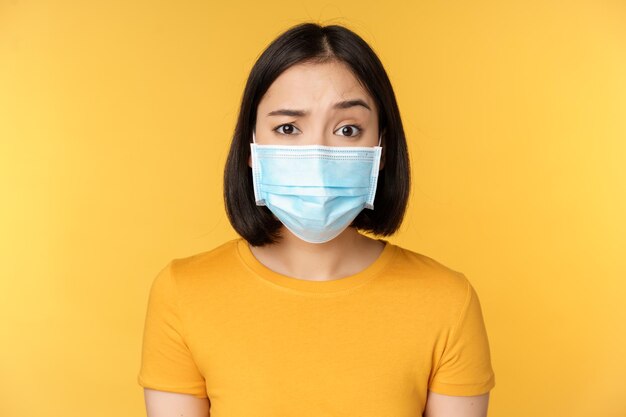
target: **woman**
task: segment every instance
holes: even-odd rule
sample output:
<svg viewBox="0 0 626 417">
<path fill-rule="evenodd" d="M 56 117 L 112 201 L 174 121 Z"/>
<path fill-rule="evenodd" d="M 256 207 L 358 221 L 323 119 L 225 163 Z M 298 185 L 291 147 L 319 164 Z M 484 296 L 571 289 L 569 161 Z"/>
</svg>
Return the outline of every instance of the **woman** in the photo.
<svg viewBox="0 0 626 417">
<path fill-rule="evenodd" d="M 489 393 L 495 384 L 486 332 L 477 294 L 465 276 L 424 255 L 360 233 L 366 231 L 379 236 L 392 235 L 400 226 L 408 199 L 410 175 L 406 141 L 392 86 L 378 57 L 360 37 L 344 27 L 304 23 L 291 28 L 269 45 L 255 64 L 248 79 L 225 171 L 224 193 L 228 217 L 240 237 L 209 251 L 171 261 L 157 276 L 151 288 L 144 337 L 139 384 L 144 387 L 148 416 L 208 416 L 218 417 L 313 416 L 473 417 L 486 415 Z"/>
</svg>

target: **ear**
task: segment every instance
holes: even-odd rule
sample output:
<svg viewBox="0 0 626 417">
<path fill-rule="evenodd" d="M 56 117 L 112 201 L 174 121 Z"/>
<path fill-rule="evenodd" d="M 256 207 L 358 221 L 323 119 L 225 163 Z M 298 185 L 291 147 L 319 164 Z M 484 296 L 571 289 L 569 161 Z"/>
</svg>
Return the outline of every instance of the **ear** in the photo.
<svg viewBox="0 0 626 417">
<path fill-rule="evenodd" d="M 248 161 L 248 165 L 251 169 L 252 167 L 251 156 L 249 156 Z"/>
</svg>

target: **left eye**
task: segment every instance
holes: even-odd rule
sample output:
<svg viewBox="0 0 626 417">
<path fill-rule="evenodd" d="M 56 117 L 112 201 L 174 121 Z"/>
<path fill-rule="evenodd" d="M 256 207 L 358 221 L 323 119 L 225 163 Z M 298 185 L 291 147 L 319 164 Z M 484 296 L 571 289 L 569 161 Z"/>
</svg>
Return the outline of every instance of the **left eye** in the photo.
<svg viewBox="0 0 626 417">
<path fill-rule="evenodd" d="M 357 136 L 361 131 L 360 127 L 356 125 L 346 125 L 335 131 L 337 132 L 341 132 L 343 136 Z M 356 134 L 352 135 L 349 133 L 351 132 L 355 132 L 356 130 Z"/>
</svg>

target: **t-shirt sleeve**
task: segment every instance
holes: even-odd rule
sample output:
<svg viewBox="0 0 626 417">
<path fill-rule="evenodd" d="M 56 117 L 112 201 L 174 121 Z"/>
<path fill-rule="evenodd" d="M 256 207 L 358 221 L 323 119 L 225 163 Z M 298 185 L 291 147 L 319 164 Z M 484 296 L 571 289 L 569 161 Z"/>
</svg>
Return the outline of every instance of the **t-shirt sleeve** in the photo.
<svg viewBox="0 0 626 417">
<path fill-rule="evenodd" d="M 429 389 L 434 392 L 446 395 L 459 396 L 466 396 L 479 395 L 489 392 L 495 385 L 495 376 L 492 368 L 489 343 L 478 296 L 475 290 L 468 280 L 464 276 L 467 286 L 467 291 L 464 305 L 456 325 L 452 328 L 450 337 L 447 343 L 430 384 Z"/>
<path fill-rule="evenodd" d="M 207 398 L 205 381 L 194 361 L 189 348 L 185 342 L 177 295 L 176 282 L 172 273 L 174 261 L 170 261 L 157 275 L 153 281 L 150 289 L 144 328 L 140 370 L 137 380 L 140 386 L 152 389 L 180 393 L 191 394 L 199 398 Z"/>
</svg>

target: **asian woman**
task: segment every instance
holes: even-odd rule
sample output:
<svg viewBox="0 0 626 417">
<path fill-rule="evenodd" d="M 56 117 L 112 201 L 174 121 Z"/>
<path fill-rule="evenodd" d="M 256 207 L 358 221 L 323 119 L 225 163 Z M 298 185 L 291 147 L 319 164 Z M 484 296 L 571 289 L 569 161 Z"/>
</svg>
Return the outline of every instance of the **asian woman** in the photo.
<svg viewBox="0 0 626 417">
<path fill-rule="evenodd" d="M 205 252 L 173 260 L 157 275 L 150 292 L 139 384 L 144 387 L 148 416 L 235 417 L 323 416 L 486 417 L 490 391 L 496 384 L 478 295 L 466 276 L 427 256 L 393 244 L 383 238 L 397 232 L 405 213 L 411 185 L 408 148 L 396 99 L 387 74 L 372 48 L 358 35 L 344 26 L 303 23 L 288 29 L 269 45 L 253 66 L 246 85 L 224 174 L 224 195 L 227 215 L 239 237 Z"/>
</svg>

